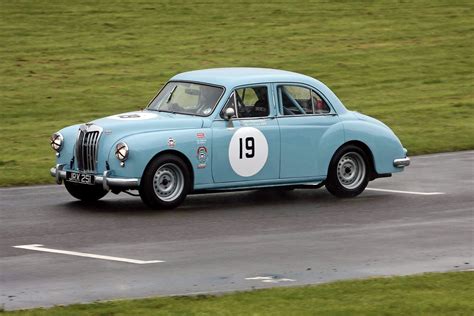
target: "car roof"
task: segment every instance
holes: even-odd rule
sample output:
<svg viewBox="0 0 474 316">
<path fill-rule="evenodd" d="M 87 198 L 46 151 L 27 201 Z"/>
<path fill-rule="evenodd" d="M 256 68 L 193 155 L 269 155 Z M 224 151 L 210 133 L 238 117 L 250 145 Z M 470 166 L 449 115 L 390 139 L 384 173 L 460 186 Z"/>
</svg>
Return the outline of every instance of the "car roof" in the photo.
<svg viewBox="0 0 474 316">
<path fill-rule="evenodd" d="M 309 76 L 289 71 L 266 68 L 238 67 L 231 67 L 227 68 L 216 68 L 197 70 L 180 73 L 171 78 L 170 81 L 186 81 L 206 83 L 210 84 L 224 86 L 229 92 L 236 87 L 249 84 L 268 83 L 301 83 L 309 85 L 317 89 L 327 97 L 338 113 L 342 113 L 346 111 L 345 107 L 333 92 L 323 83 Z"/>
<path fill-rule="evenodd" d="M 265 68 L 235 67 L 230 67 L 228 68 L 215 68 L 198 70 L 181 73 L 173 77 L 171 80 L 175 80 L 192 81 L 208 83 L 225 86 L 226 87 L 233 87 L 246 84 L 280 82 L 299 82 L 306 83 L 309 81 L 317 81 L 315 79 L 305 75 L 289 71 Z"/>
</svg>

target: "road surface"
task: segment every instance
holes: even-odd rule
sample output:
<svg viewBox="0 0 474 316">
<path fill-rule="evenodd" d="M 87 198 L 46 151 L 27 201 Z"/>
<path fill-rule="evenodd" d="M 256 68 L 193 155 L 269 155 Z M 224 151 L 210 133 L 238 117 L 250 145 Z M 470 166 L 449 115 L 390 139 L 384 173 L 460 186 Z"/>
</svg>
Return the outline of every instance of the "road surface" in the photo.
<svg viewBox="0 0 474 316">
<path fill-rule="evenodd" d="M 473 268 L 474 151 L 414 157 L 405 172 L 369 183 L 369 189 L 357 198 L 343 200 L 334 198 L 325 189 L 282 192 L 275 190 L 265 190 L 190 196 L 180 208 L 170 211 L 155 211 L 147 209 L 139 199 L 122 194 L 118 196 L 111 194 L 97 204 L 85 206 L 71 198 L 62 186 L 41 186 L 0 189 L 0 303 L 7 310 L 121 298 L 222 292 L 260 288 L 327 282 L 333 280 L 384 275 L 401 275 L 432 271 L 464 270 Z"/>
</svg>

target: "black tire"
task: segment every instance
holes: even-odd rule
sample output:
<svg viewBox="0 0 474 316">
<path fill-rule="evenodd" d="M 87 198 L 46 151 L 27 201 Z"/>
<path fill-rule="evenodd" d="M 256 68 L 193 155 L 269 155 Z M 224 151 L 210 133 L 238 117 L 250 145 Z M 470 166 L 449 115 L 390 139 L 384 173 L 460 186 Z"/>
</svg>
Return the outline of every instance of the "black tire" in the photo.
<svg viewBox="0 0 474 316">
<path fill-rule="evenodd" d="M 109 191 L 104 191 L 102 186 L 98 185 L 88 185 L 65 181 L 64 184 L 68 192 L 75 198 L 85 202 L 94 202 L 100 199 L 106 195 Z"/>
<path fill-rule="evenodd" d="M 142 177 L 139 190 L 141 199 L 145 204 L 154 209 L 172 209 L 178 207 L 184 200 L 191 189 L 192 184 L 191 177 L 191 173 L 185 162 L 178 156 L 170 154 L 166 154 L 157 157 L 148 165 Z"/>
<path fill-rule="evenodd" d="M 371 165 L 368 157 L 365 151 L 354 145 L 346 145 L 341 148 L 334 154 L 329 167 L 328 174 L 325 185 L 328 191 L 336 197 L 345 198 L 355 197 L 364 191 L 369 181 L 369 175 L 371 171 Z"/>
</svg>

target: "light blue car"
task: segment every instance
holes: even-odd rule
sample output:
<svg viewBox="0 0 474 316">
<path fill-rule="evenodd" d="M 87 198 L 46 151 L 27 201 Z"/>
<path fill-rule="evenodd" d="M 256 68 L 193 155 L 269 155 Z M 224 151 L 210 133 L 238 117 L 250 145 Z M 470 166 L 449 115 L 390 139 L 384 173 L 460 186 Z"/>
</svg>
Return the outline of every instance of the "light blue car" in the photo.
<svg viewBox="0 0 474 316">
<path fill-rule="evenodd" d="M 64 183 L 70 194 L 79 200 L 92 201 L 100 199 L 110 191 L 116 193 L 138 190 L 140 197 L 150 207 L 159 209 L 174 208 L 181 204 L 187 195 L 193 193 L 273 187 L 288 189 L 306 186 L 317 188 L 323 185 L 336 197 L 353 197 L 363 192 L 369 181 L 401 171 L 410 163 L 407 152 L 395 134 L 384 123 L 360 113 L 349 111 L 329 88 L 319 81 L 305 75 L 280 70 L 252 68 L 220 68 L 186 72 L 176 75 L 165 85 L 144 110 L 109 116 L 84 124 L 67 127 L 52 135 L 51 144 L 57 155 L 57 165 L 50 171 L 58 184 Z"/>
</svg>

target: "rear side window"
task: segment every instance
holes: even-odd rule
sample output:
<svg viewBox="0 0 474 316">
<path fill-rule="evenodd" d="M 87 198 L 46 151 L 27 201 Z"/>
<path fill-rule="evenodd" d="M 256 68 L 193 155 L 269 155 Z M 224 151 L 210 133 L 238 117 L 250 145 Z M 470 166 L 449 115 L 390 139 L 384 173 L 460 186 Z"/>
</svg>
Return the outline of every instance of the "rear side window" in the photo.
<svg viewBox="0 0 474 316">
<path fill-rule="evenodd" d="M 313 107 L 314 109 L 314 113 L 316 114 L 320 114 L 329 113 L 330 111 L 330 109 L 326 102 L 315 92 L 313 91 L 311 91 Z"/>
<path fill-rule="evenodd" d="M 282 110 L 284 115 L 298 115 L 313 114 L 313 110 L 311 98 L 311 90 L 309 89 L 297 86 L 279 86 L 279 94 L 281 97 Z"/>
<path fill-rule="evenodd" d="M 287 85 L 278 87 L 278 94 L 280 101 L 282 115 L 305 115 L 329 113 L 330 109 L 324 100 L 314 91 L 308 88 L 298 86 Z"/>
</svg>

